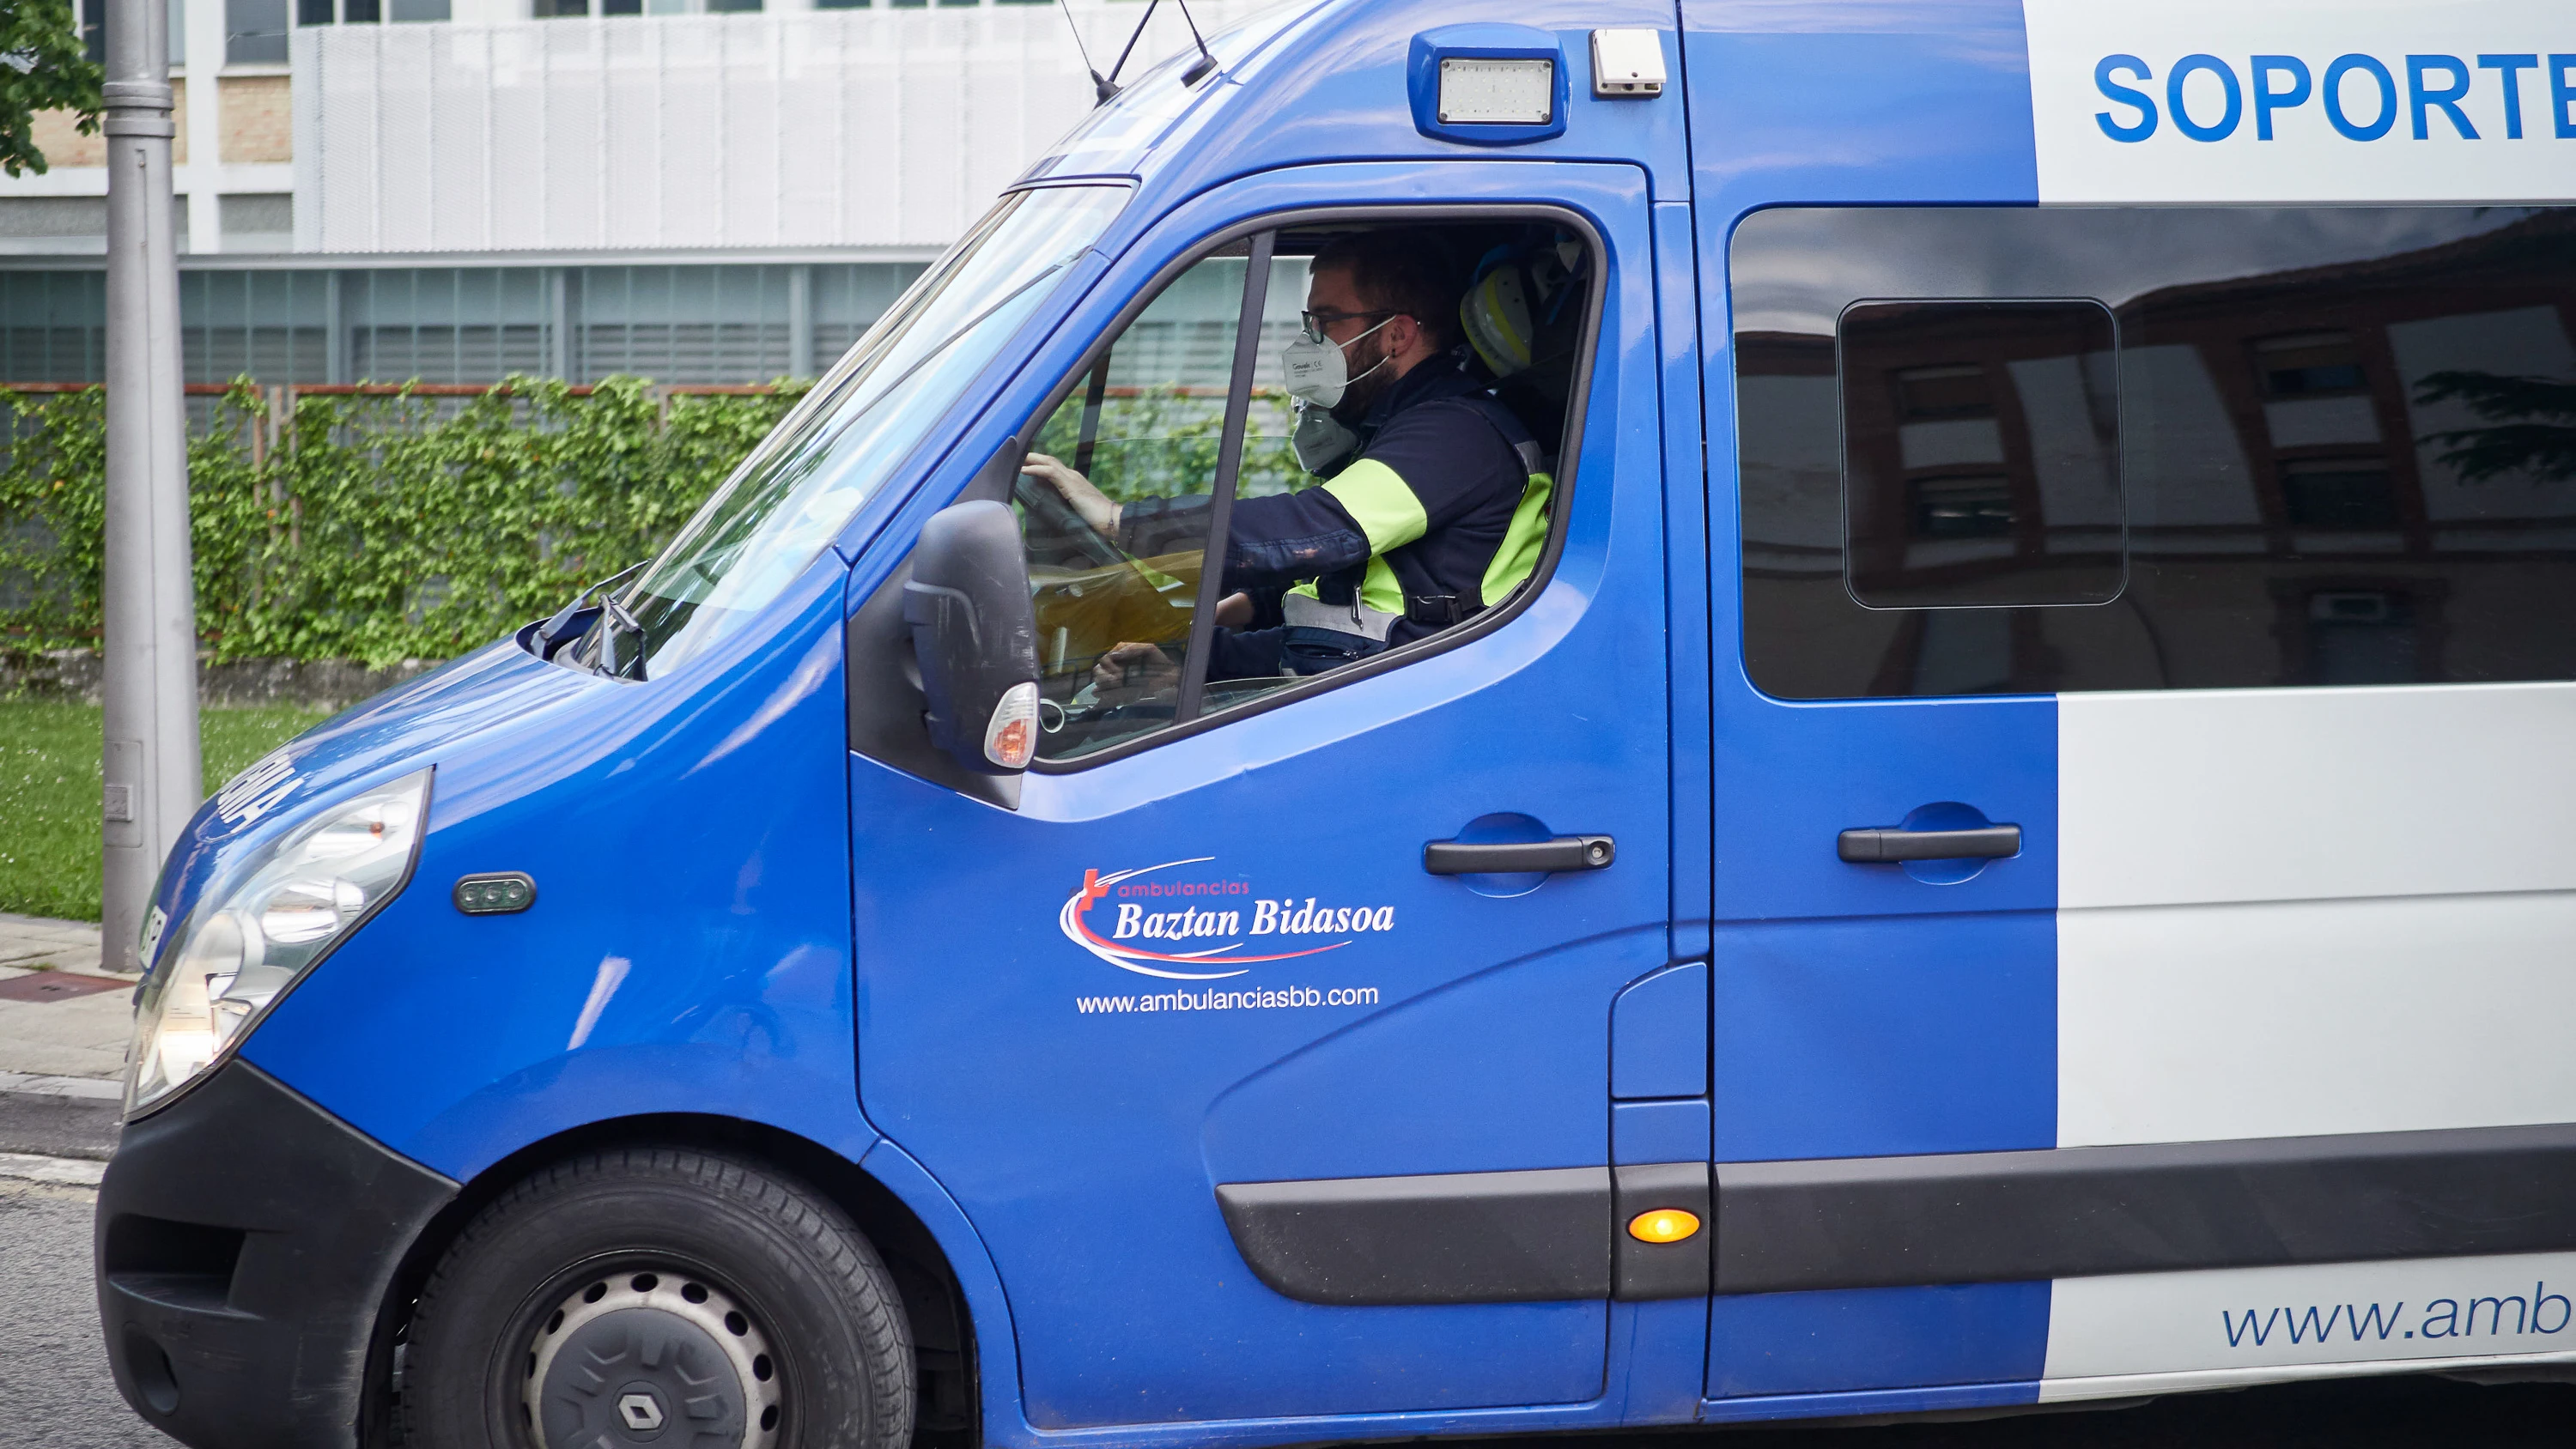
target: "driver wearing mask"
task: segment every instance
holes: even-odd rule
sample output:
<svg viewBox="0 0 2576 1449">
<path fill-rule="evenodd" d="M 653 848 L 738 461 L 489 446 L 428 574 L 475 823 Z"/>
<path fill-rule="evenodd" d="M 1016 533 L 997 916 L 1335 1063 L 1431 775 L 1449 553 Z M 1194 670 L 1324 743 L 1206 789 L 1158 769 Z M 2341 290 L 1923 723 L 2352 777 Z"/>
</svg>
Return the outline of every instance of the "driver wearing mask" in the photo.
<svg viewBox="0 0 2576 1449">
<path fill-rule="evenodd" d="M 1545 538 L 1549 480 L 1528 430 L 1466 370 L 1468 351 L 1457 339 L 1462 289 L 1434 232 L 1393 230 L 1357 233 L 1330 243 L 1313 257 L 1302 335 L 1280 357 L 1298 415 L 1293 444 L 1299 463 L 1324 482 L 1289 494 L 1234 500 L 1223 562 L 1232 592 L 1217 609 L 1209 680 L 1317 674 L 1455 625 L 1500 601 L 1532 572 Z M 1190 547 L 1204 534 L 1207 497 L 1153 499 L 1121 506 L 1056 458 L 1032 453 L 1023 472 L 1053 487 L 1089 526 L 1137 558 Z M 1154 690 L 1177 682 L 1178 666 L 1150 643 L 1121 643 L 1094 668 L 1102 685 Z"/>
</svg>

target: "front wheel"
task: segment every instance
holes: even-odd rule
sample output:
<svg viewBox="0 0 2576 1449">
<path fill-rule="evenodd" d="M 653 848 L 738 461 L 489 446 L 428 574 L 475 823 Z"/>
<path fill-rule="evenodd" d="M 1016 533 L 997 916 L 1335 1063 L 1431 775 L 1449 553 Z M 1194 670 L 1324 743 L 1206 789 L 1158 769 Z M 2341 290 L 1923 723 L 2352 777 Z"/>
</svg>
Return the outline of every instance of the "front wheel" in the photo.
<svg viewBox="0 0 2576 1449">
<path fill-rule="evenodd" d="M 588 1154 L 551 1167 L 512 1188 L 474 1217 L 424 1285 L 412 1323 L 401 1408 L 406 1442 L 436 1449 L 840 1449 L 903 1449 L 912 1435 L 915 1378 L 912 1346 L 894 1286 L 876 1251 L 836 1207 L 784 1176 L 725 1156 L 690 1149 L 632 1149 Z"/>
</svg>

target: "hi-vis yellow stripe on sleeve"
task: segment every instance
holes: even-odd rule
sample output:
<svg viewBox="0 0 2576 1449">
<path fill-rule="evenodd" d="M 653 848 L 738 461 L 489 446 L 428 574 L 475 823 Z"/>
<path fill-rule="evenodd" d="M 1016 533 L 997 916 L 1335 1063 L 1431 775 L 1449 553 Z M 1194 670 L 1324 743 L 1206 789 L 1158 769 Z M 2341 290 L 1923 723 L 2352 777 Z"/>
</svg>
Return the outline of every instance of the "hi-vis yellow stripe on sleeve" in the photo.
<svg viewBox="0 0 2576 1449">
<path fill-rule="evenodd" d="M 1382 462 L 1364 457 L 1321 486 L 1345 508 L 1362 530 L 1373 554 L 1381 554 L 1421 538 L 1427 530 L 1427 517 L 1417 497 L 1397 472 Z"/>
<path fill-rule="evenodd" d="M 1497 605 L 1532 574 L 1547 540 L 1552 479 L 1548 473 L 1531 473 L 1506 533 L 1482 580 L 1480 601 L 1488 608 Z"/>
</svg>

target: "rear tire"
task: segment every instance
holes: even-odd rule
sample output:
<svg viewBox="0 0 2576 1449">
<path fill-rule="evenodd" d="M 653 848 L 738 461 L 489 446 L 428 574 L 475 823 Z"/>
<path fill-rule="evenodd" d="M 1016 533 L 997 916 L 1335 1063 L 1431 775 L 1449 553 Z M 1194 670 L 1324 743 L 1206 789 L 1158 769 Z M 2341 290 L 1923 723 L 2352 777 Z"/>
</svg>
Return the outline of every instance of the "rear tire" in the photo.
<svg viewBox="0 0 2576 1449">
<path fill-rule="evenodd" d="M 412 1318 L 401 1409 L 406 1442 L 434 1449 L 599 1449 L 645 1443 L 682 1449 L 907 1449 L 914 1423 L 915 1356 L 897 1291 L 875 1250 L 837 1207 L 781 1173 L 697 1149 L 636 1149 L 590 1153 L 547 1168 L 508 1190 L 471 1220 L 426 1282 Z"/>
</svg>

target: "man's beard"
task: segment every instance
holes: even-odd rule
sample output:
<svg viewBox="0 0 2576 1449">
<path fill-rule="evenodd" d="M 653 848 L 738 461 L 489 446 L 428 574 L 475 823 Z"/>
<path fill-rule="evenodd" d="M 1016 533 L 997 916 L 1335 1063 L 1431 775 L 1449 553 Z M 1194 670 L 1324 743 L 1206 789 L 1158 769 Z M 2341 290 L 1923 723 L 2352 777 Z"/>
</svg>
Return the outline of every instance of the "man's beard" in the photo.
<svg viewBox="0 0 2576 1449">
<path fill-rule="evenodd" d="M 1371 407 L 1397 379 L 1385 364 L 1386 356 L 1382 341 L 1377 335 L 1365 339 L 1366 357 L 1353 359 L 1348 368 L 1353 380 L 1347 384 L 1343 397 L 1330 409 L 1332 416 L 1346 426 L 1355 428 L 1364 421 Z"/>
</svg>

